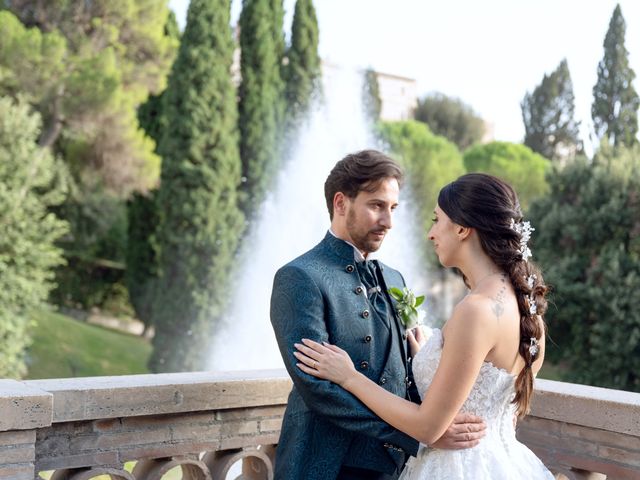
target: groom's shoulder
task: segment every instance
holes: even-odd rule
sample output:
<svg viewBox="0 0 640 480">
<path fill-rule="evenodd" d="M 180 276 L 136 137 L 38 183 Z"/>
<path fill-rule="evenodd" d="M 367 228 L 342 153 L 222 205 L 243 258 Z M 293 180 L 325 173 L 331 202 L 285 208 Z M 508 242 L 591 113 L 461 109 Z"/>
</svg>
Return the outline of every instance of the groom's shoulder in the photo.
<svg viewBox="0 0 640 480">
<path fill-rule="evenodd" d="M 320 265 L 326 264 L 332 261 L 330 257 L 320 244 L 297 257 L 280 268 L 283 269 L 290 268 L 301 269 L 311 271 L 316 269 Z"/>
</svg>

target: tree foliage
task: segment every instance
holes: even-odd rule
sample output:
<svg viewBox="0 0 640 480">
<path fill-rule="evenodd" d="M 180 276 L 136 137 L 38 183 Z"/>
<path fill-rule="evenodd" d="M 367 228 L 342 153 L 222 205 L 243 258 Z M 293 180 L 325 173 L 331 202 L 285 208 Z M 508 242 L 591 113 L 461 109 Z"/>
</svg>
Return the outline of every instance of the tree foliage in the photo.
<svg viewBox="0 0 640 480">
<path fill-rule="evenodd" d="M 604 56 L 598 65 L 598 78 L 593 90 L 594 99 L 591 111 L 595 131 L 599 139 L 605 139 L 616 146 L 631 146 L 637 142 L 638 122 L 637 116 L 640 99 L 633 85 L 635 74 L 629 63 L 629 53 L 626 48 L 625 43 L 626 24 L 618 4 L 613 13 L 604 42 Z"/>
<path fill-rule="evenodd" d="M 503 179 L 512 185 L 518 194 L 522 208 L 526 210 L 532 200 L 546 194 L 549 189 L 545 176 L 550 168 L 550 161 L 523 145 L 506 142 L 492 142 L 487 144 L 474 147 L 464 152 L 464 164 L 468 172 L 479 172 L 491 174 Z"/>
<path fill-rule="evenodd" d="M 41 149 L 36 145 L 41 126 L 39 115 L 31 113 L 27 104 L 21 101 L 15 102 L 6 97 L 0 97 L 0 223 L 2 230 L 0 237 L 0 339 L 0 377 L 21 377 L 27 372 L 23 353 L 29 341 L 28 327 L 31 311 L 45 302 L 53 283 L 53 269 L 63 262 L 61 250 L 55 246 L 55 241 L 66 232 L 67 225 L 48 210 L 63 201 L 66 187 L 64 169 L 48 150 Z"/>
<path fill-rule="evenodd" d="M 424 123 L 413 121 L 400 121 L 396 122 L 380 122 L 378 130 L 380 136 L 389 146 L 394 155 L 403 166 L 405 170 L 407 182 L 419 224 L 419 240 L 426 259 L 436 264 L 435 256 L 430 253 L 432 249 L 424 234 L 431 226 L 432 213 L 435 207 L 439 190 L 445 185 L 465 173 L 465 169 L 462 157 L 455 144 L 440 136 L 434 135 Z"/>
<path fill-rule="evenodd" d="M 51 147 L 66 159 L 77 183 L 90 189 L 100 184 L 114 194 L 125 197 L 133 190 L 146 191 L 158 182 L 160 159 L 153 153 L 154 145 L 137 125 L 136 108 L 150 93 L 162 90 L 176 44 L 163 33 L 169 10 L 163 0 L 101 0 L 90 2 L 79 0 L 12 0 L 0 15 L 0 93 L 13 96 L 21 93 L 41 114 L 45 124 L 39 142 L 42 146 Z"/>
<path fill-rule="evenodd" d="M 592 163 L 581 157 L 549 177 L 550 194 L 537 200 L 531 205 L 530 216 L 535 228 L 533 247 L 534 257 L 544 268 L 546 281 L 553 286 L 553 308 L 549 309 L 546 320 L 549 327 L 548 355 L 552 360 L 565 362 L 570 368 L 564 379 L 570 381 L 626 390 L 640 391 L 640 315 L 637 307 L 640 297 L 640 152 L 637 146 L 632 149 L 614 149 L 605 145 Z"/>
<path fill-rule="evenodd" d="M 287 64 L 285 70 L 287 111 L 289 119 L 288 128 L 293 128 L 308 111 L 320 87 L 321 63 L 318 52 L 319 32 L 316 15 L 312 0 L 297 0 L 292 25 L 291 44 L 287 52 Z"/>
<path fill-rule="evenodd" d="M 244 0 L 240 20 L 241 74 L 242 78 L 239 91 L 239 111 L 240 153 L 242 161 L 243 191 L 243 209 L 248 216 L 252 216 L 262 202 L 277 170 L 281 141 L 281 126 L 278 121 L 282 118 L 284 84 L 281 75 L 282 17 L 273 13 L 272 6 L 275 0 Z M 280 24 L 276 25 L 276 20 L 280 20 Z"/>
<path fill-rule="evenodd" d="M 522 115 L 525 128 L 525 137 L 524 144 L 534 151 L 551 160 L 561 160 L 573 156 L 581 151 L 582 147 L 579 137 L 579 123 L 575 119 L 575 105 L 572 82 L 566 59 L 549 75 L 544 75 L 541 83 L 531 93 L 527 93 L 521 103 Z"/>
<path fill-rule="evenodd" d="M 474 112 L 472 108 L 459 99 L 449 97 L 441 93 L 434 93 L 419 100 L 414 115 L 416 120 L 426 123 L 434 134 L 443 136 L 457 145 L 461 152 L 469 147 L 480 142 L 484 134 L 485 128 L 483 119 Z"/>
<path fill-rule="evenodd" d="M 153 371 L 179 371 L 203 368 L 214 325 L 222 317 L 228 298 L 228 287 L 239 237 L 243 234 L 244 218 L 238 207 L 237 190 L 240 184 L 241 166 L 238 152 L 236 94 L 230 73 L 234 46 L 229 25 L 230 5 L 229 0 L 192 0 L 188 9 L 187 23 L 165 95 L 163 111 L 168 121 L 158 148 L 163 159 L 161 185 L 158 194 L 160 221 L 158 234 L 160 277 L 153 312 L 153 321 L 156 331 L 153 341 L 154 350 L 149 363 Z"/>
<path fill-rule="evenodd" d="M 156 196 L 158 190 L 153 190 L 147 194 L 135 193 L 127 203 L 127 222 L 126 273 L 125 278 L 130 300 L 137 318 L 142 321 L 145 327 L 144 335 L 152 324 L 153 316 L 152 311 L 159 272 L 158 257 L 158 247 L 156 239 L 156 231 L 158 227 L 160 217 Z M 164 93 L 156 95 L 151 95 L 147 101 L 138 108 L 138 116 L 140 125 L 153 140 L 158 144 L 166 128 L 167 118 L 163 114 L 163 106 Z M 171 11 L 165 27 L 165 34 L 178 42 L 180 34 L 175 15 Z"/>
</svg>

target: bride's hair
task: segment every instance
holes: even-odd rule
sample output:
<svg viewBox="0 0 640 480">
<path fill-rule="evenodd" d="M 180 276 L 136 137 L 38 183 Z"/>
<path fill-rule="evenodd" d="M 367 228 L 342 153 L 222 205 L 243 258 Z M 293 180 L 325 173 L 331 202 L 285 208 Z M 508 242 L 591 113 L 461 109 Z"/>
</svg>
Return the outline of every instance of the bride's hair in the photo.
<svg viewBox="0 0 640 480">
<path fill-rule="evenodd" d="M 519 353 L 525 361 L 525 366 L 519 374 L 515 382 L 516 393 L 513 402 L 516 406 L 518 416 L 522 417 L 528 413 L 533 389 L 533 376 L 532 365 L 539 353 L 537 343 L 545 333 L 545 326 L 542 317 L 548 308 L 545 296 L 548 289 L 544 282 L 540 269 L 527 259 L 527 248 L 521 226 L 523 220 L 519 202 L 516 194 L 512 187 L 503 181 L 491 175 L 473 173 L 462 176 L 442 189 L 439 194 L 438 205 L 455 224 L 476 229 L 483 250 L 500 269 L 508 275 L 515 292 L 520 315 L 520 336 Z"/>
</svg>

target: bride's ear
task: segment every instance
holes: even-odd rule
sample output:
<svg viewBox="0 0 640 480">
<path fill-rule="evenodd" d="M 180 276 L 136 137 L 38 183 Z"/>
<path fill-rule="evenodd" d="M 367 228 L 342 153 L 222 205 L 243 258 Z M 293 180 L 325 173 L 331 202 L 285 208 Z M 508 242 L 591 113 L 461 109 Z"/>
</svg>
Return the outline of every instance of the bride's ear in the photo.
<svg viewBox="0 0 640 480">
<path fill-rule="evenodd" d="M 460 225 L 456 225 L 456 234 L 459 240 L 462 241 L 466 240 L 471 234 L 473 230 L 471 227 L 465 227 Z"/>
</svg>

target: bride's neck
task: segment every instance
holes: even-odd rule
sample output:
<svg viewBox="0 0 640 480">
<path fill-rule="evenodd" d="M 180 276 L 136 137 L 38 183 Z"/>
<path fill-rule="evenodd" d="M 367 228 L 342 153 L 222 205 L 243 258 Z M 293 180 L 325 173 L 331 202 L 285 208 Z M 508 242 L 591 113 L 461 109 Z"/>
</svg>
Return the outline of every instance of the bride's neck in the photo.
<svg viewBox="0 0 640 480">
<path fill-rule="evenodd" d="M 474 258 L 470 258 L 465 264 L 458 267 L 464 275 L 467 280 L 468 285 L 471 290 L 475 289 L 479 283 L 493 275 L 504 272 L 484 253 Z"/>
</svg>

